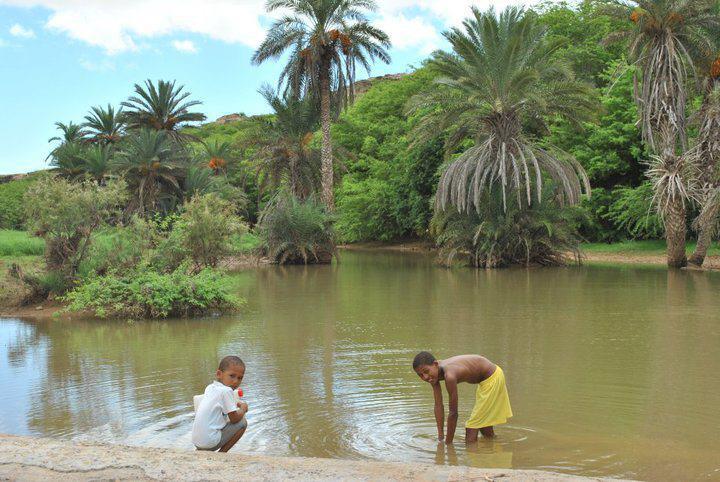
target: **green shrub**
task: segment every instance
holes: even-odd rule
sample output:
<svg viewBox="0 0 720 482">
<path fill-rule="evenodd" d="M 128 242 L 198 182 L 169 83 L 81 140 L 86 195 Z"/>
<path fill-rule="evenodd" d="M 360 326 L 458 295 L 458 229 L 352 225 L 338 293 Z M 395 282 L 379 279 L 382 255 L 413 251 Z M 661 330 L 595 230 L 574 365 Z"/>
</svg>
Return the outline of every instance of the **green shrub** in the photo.
<svg viewBox="0 0 720 482">
<path fill-rule="evenodd" d="M 528 208 L 518 208 L 516 200 L 509 199 L 507 211 L 503 210 L 502 198 L 496 193 L 486 193 L 481 203 L 480 212 L 460 213 L 453 209 L 437 212 L 431 223 L 431 228 L 440 249 L 439 256 L 443 263 L 449 265 L 456 258 L 464 258 L 467 265 L 472 267 L 493 268 L 521 265 L 525 266 L 536 265 L 548 266 L 566 264 L 569 260 L 580 261 L 578 229 L 580 212 L 577 208 L 561 207 L 556 203 L 551 191 L 546 188 L 541 203 L 537 203 Z"/>
<path fill-rule="evenodd" d="M 27 226 L 29 231 L 46 241 L 45 258 L 49 270 L 60 272 L 68 280 L 75 276 L 80 265 L 88 253 L 93 234 L 97 230 L 110 218 L 118 212 L 127 199 L 125 182 L 119 181 L 111 181 L 105 186 L 100 186 L 92 182 L 70 182 L 61 178 L 45 175 L 29 188 L 25 196 Z"/>
<path fill-rule="evenodd" d="M 11 229 L 15 230 L 24 228 L 24 205 L 23 198 L 28 189 L 35 181 L 35 177 L 26 177 L 21 179 L 0 184 L 0 229 Z"/>
<path fill-rule="evenodd" d="M 301 201 L 288 193 L 282 191 L 267 205 L 261 214 L 257 230 L 261 243 L 260 249 L 265 254 L 275 263 L 282 264 L 299 264 L 330 263 L 335 252 L 335 246 L 333 226 L 333 218 L 327 212 L 322 204 L 313 198 Z"/>
<path fill-rule="evenodd" d="M 236 215 L 234 206 L 229 202 L 211 193 L 204 195 L 195 195 L 184 207 L 183 211 L 173 229 L 173 234 L 177 233 L 180 238 L 180 242 L 192 260 L 196 270 L 208 267 L 216 267 L 220 259 L 232 251 L 232 235 L 243 232 L 244 226 Z"/>
<path fill-rule="evenodd" d="M 189 275 L 183 266 L 171 273 L 166 274 L 142 269 L 123 275 L 109 273 L 103 276 L 91 276 L 67 294 L 64 299 L 69 302 L 68 309 L 72 311 L 91 310 L 99 317 L 157 318 L 196 316 L 219 311 L 225 311 L 239 308 L 244 302 L 230 293 L 227 281 L 220 273 L 208 269 Z"/>
<path fill-rule="evenodd" d="M 624 231 L 630 239 L 658 239 L 663 237 L 664 233 L 662 222 L 652 205 L 653 191 L 652 184 L 648 181 L 635 188 L 621 187 L 615 188 L 612 192 L 613 203 L 611 204 L 605 217 L 615 225 L 616 229 Z"/>
<path fill-rule="evenodd" d="M 0 230 L 0 256 L 19 256 L 42 255 L 45 249 L 45 244 L 43 240 L 36 237 L 32 237 L 26 231 Z"/>
</svg>

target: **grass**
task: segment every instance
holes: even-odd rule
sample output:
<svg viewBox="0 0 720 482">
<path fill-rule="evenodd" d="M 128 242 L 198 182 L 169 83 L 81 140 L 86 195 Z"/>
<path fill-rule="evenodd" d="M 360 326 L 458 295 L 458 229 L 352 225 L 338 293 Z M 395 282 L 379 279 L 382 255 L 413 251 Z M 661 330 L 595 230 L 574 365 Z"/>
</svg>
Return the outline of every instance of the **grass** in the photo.
<svg viewBox="0 0 720 482">
<path fill-rule="evenodd" d="M 5 230 L 0 230 L 0 257 L 34 256 L 38 256 L 44 254 L 45 244 L 42 239 L 30 236 L 27 232 L 23 231 Z"/>
<path fill-rule="evenodd" d="M 582 250 L 588 253 L 636 254 L 659 255 L 664 255 L 666 250 L 666 244 L 664 240 L 646 240 L 642 241 L 627 241 L 609 244 L 605 243 L 585 243 L 581 246 Z M 720 255 L 720 245 L 714 243 L 709 250 L 708 255 L 713 256 Z M 689 254 L 695 249 L 695 242 L 688 242 L 686 248 Z"/>
<path fill-rule="evenodd" d="M 253 233 L 249 232 L 237 236 L 233 236 L 231 241 L 234 253 L 245 254 L 250 253 L 258 247 L 260 243 L 259 237 Z"/>
</svg>

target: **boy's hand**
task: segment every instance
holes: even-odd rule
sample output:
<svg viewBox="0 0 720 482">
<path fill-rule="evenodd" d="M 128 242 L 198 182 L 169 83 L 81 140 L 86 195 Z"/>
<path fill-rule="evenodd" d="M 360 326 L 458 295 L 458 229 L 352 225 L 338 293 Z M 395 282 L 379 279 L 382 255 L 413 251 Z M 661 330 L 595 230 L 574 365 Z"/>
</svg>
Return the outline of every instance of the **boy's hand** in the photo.
<svg viewBox="0 0 720 482">
<path fill-rule="evenodd" d="M 245 413 L 247 413 L 248 409 L 248 407 L 247 403 L 243 402 L 237 402 L 237 407 Z"/>
</svg>

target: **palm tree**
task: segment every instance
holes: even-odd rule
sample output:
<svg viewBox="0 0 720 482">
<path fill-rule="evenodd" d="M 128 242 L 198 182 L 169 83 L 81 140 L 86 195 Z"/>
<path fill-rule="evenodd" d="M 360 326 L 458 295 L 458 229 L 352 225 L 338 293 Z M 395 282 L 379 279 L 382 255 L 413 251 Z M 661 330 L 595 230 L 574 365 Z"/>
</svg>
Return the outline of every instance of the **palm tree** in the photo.
<svg viewBox="0 0 720 482">
<path fill-rule="evenodd" d="M 317 152 L 309 146 L 318 125 L 319 115 L 315 104 L 311 98 L 300 99 L 288 94 L 281 95 L 266 85 L 259 91 L 271 107 L 274 115 L 270 118 L 262 121 L 255 144 L 259 147 L 257 155 L 258 163 L 257 167 L 261 191 L 267 183 L 276 188 L 283 182 L 286 182 L 291 193 L 300 200 L 305 199 L 318 189 L 319 184 Z"/>
<path fill-rule="evenodd" d="M 179 132 L 184 123 L 195 122 L 200 122 L 206 119 L 205 114 L 189 111 L 190 108 L 202 103 L 198 101 L 185 101 L 192 94 L 188 92 L 183 92 L 184 86 L 175 87 L 175 81 L 168 81 L 158 80 L 157 86 L 147 79 L 144 86 L 135 83 L 134 90 L 137 95 L 130 97 L 120 104 L 128 109 L 124 116 L 129 128 L 134 129 L 143 127 L 166 132 L 174 141 L 182 141 L 192 137 L 185 134 Z"/>
<path fill-rule="evenodd" d="M 82 170 L 100 184 L 102 184 L 113 168 L 114 160 L 114 152 L 112 144 L 96 144 L 86 149 L 80 156 L 82 163 Z"/>
<path fill-rule="evenodd" d="M 390 58 L 386 50 L 390 47 L 389 38 L 384 32 L 370 25 L 364 11 L 374 11 L 376 6 L 373 0 L 267 0 L 267 12 L 285 8 L 291 12 L 275 21 L 263 42 L 253 56 L 253 63 L 258 65 L 271 58 L 279 58 L 286 50 L 291 50 L 289 59 L 281 74 L 280 82 L 285 84 L 288 91 L 297 94 L 310 92 L 320 100 L 322 136 L 321 162 L 322 180 L 322 198 L 328 209 L 334 210 L 333 184 L 334 180 L 332 147 L 330 128 L 334 99 L 336 108 L 352 96 L 356 62 L 360 63 L 367 71 L 375 58 L 389 64 Z"/>
<path fill-rule="evenodd" d="M 115 163 L 115 169 L 123 173 L 130 187 L 135 194 L 129 208 L 142 214 L 156 210 L 164 190 L 171 189 L 179 190 L 179 164 L 173 160 L 174 154 L 173 143 L 166 131 L 143 128 L 133 135 L 129 136 L 117 157 Z"/>
<path fill-rule="evenodd" d="M 576 81 L 570 69 L 552 56 L 563 44 L 548 39 L 545 27 L 540 25 L 534 13 L 511 7 L 497 16 L 492 8 L 484 13 L 473 7 L 471 17 L 463 22 L 463 29 L 455 28 L 443 34 L 453 48 L 453 53 L 437 52 L 429 64 L 441 75 L 431 89 L 413 97 L 409 104 L 409 111 L 426 113 L 416 129 L 416 143 L 421 143 L 437 137 L 439 133 L 447 130 L 446 152 L 449 156 L 468 138 L 474 139 L 474 144 L 449 164 L 442 174 L 436 197 L 436 208 L 444 211 L 449 203 L 461 212 L 480 211 L 483 193 L 498 186 L 501 190 L 503 210 L 507 208 L 507 194 L 516 195 L 518 206 L 530 206 L 533 202 L 533 188 L 537 202 L 541 201 L 543 176 L 549 176 L 559 188 L 560 199 L 571 204 L 579 202 L 583 192 L 589 193 L 590 188 L 587 176 L 577 161 L 554 150 L 540 147 L 527 132 L 526 126 L 532 121 L 538 128 L 547 128 L 544 119 L 557 114 L 578 122 L 588 117 L 592 107 L 587 85 Z"/>
<path fill-rule="evenodd" d="M 97 106 L 91 108 L 91 112 L 85 117 L 86 122 L 82 126 L 86 128 L 91 141 L 101 143 L 116 143 L 121 139 L 124 126 L 122 109 L 115 112 L 114 107 L 108 104 L 107 109 Z"/>
<path fill-rule="evenodd" d="M 54 149 L 49 155 L 51 166 L 58 169 L 61 175 L 69 179 L 75 179 L 83 176 L 85 169 L 85 164 L 83 158 L 86 153 L 86 146 L 79 141 L 65 141 Z"/>
<path fill-rule="evenodd" d="M 687 157 L 679 155 L 687 149 L 686 112 L 688 71 L 693 68 L 694 62 L 700 52 L 710 51 L 712 46 L 709 29 L 717 25 L 718 19 L 714 12 L 714 0 L 629 0 L 618 2 L 616 14 L 634 23 L 634 28 L 618 34 L 619 38 L 629 38 L 629 52 L 632 59 L 638 66 L 636 82 L 635 99 L 639 109 L 641 130 L 644 141 L 654 154 L 648 173 L 654 185 L 654 200 L 664 223 L 668 250 L 667 257 L 668 267 L 683 267 L 686 263 L 685 241 L 686 237 L 686 203 L 690 195 L 687 187 L 691 180 L 693 166 L 687 165 Z"/>
<path fill-rule="evenodd" d="M 231 142 L 215 140 L 202 143 L 203 151 L 203 156 L 207 159 L 206 166 L 212 170 L 216 174 L 226 173 L 229 161 L 233 155 Z"/>
<path fill-rule="evenodd" d="M 83 129 L 83 125 L 74 124 L 72 121 L 66 124 L 61 122 L 55 122 L 56 128 L 61 131 L 62 135 L 60 136 L 55 136 L 49 139 L 48 142 L 60 141 L 62 143 L 80 142 L 85 139 L 86 133 Z"/>
<path fill-rule="evenodd" d="M 697 65 L 697 71 L 701 79 L 701 90 L 703 94 L 703 100 L 699 111 L 696 116 L 699 123 L 697 145 L 688 154 L 691 158 L 690 162 L 698 167 L 697 191 L 696 198 L 702 210 L 694 222 L 694 226 L 698 233 L 697 245 L 688 263 L 698 267 L 702 265 L 713 238 L 717 231 L 720 208 L 720 183 L 718 170 L 720 166 L 720 53 L 707 57 Z"/>
</svg>

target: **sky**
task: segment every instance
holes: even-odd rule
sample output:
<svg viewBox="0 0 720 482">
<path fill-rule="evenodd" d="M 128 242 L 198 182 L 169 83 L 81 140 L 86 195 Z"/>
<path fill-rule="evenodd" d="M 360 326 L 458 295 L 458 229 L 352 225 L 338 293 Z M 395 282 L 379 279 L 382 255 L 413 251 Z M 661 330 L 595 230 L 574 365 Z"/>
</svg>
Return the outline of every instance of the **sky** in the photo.
<svg viewBox="0 0 720 482">
<path fill-rule="evenodd" d="M 250 115 L 268 112 L 268 108 L 257 91 L 264 82 L 275 86 L 283 62 L 269 61 L 260 66 L 252 66 L 250 60 L 274 18 L 265 11 L 265 0 L 0 0 L 0 175 L 26 172 L 47 168 L 46 157 L 52 146 L 47 140 L 56 134 L 55 121 L 81 123 L 91 106 L 112 104 L 116 107 L 132 93 L 133 85 L 148 79 L 175 80 L 203 104 L 197 108 L 211 121 L 222 115 L 239 112 Z M 528 5 L 533 0 L 377 0 L 378 8 L 370 20 L 389 35 L 392 42 L 390 65 L 375 63 L 370 76 L 410 71 L 434 50 L 447 47 L 441 32 L 461 23 L 473 4 L 484 10 L 491 4 L 500 9 L 509 4 Z M 358 79 L 368 77 L 364 72 L 358 72 Z"/>
</svg>

